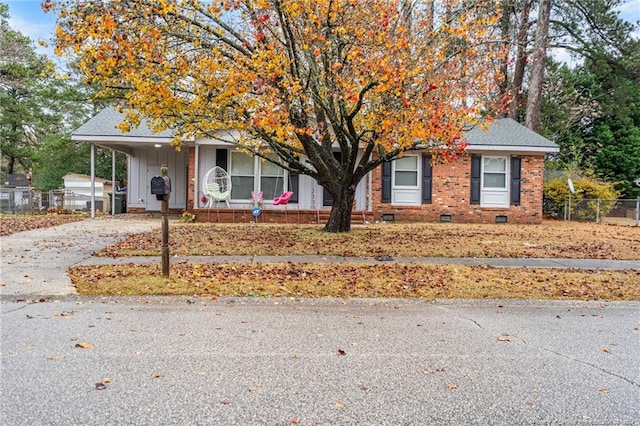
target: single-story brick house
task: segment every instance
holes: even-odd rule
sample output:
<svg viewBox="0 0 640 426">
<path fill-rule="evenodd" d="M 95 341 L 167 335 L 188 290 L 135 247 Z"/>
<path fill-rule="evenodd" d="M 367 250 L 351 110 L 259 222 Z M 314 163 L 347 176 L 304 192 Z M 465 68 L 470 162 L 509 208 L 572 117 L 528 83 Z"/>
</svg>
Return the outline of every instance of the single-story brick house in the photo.
<svg viewBox="0 0 640 426">
<path fill-rule="evenodd" d="M 545 154 L 558 152 L 558 145 L 510 119 L 498 119 L 491 123 L 488 130 L 474 128 L 465 134 L 468 154 L 451 163 L 430 165 L 430 155 L 418 151 L 406 153 L 401 159 L 383 165 L 361 181 L 356 190 L 353 220 L 389 220 L 430 221 L 539 223 L 542 219 L 542 190 Z M 331 199 L 313 179 L 307 176 L 292 174 L 274 165 L 236 150 L 232 145 L 212 139 L 186 140 L 181 151 L 177 151 L 169 145 L 172 135 L 170 131 L 153 134 L 143 123 L 126 134 L 114 127 L 123 120 L 123 115 L 108 107 L 72 133 L 72 139 L 126 153 L 128 159 L 127 212 L 160 211 L 160 203 L 150 193 L 150 178 L 160 174 L 160 165 L 168 165 L 173 188 L 168 207 L 174 212 L 193 211 L 199 221 L 252 221 L 251 191 L 263 191 L 264 203 L 259 220 L 307 223 L 326 220 L 331 207 Z M 224 202 L 209 209 L 203 196 L 202 179 L 213 166 L 223 167 L 231 175 L 232 189 L 228 207 Z M 287 206 L 274 205 L 271 200 L 286 191 L 293 191 L 294 195 Z"/>
</svg>

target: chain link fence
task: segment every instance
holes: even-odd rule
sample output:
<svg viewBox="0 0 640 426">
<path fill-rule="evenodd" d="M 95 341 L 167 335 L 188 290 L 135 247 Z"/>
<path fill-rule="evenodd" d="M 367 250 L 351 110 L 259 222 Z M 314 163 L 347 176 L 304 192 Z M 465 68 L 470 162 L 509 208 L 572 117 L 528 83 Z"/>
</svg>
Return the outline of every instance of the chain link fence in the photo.
<svg viewBox="0 0 640 426">
<path fill-rule="evenodd" d="M 31 190 L 24 188 L 12 188 L 2 187 L 0 190 L 0 213 L 11 214 L 39 213 L 54 210 L 79 211 L 86 211 L 90 209 L 90 203 L 91 197 L 86 195 L 76 193 L 65 189 L 46 191 Z M 103 200 L 96 200 L 96 210 L 103 211 Z"/>
<path fill-rule="evenodd" d="M 572 199 L 570 196 L 566 201 L 561 213 L 564 220 L 571 221 L 593 222 L 600 223 L 612 223 L 624 225 L 640 226 L 640 198 L 634 199 Z"/>
</svg>

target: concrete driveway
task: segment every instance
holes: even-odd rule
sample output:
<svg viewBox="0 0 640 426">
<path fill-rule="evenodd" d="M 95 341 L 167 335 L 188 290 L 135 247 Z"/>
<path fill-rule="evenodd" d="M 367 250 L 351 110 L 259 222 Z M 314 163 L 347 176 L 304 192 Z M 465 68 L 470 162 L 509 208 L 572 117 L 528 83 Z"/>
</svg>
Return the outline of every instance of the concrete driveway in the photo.
<svg viewBox="0 0 640 426">
<path fill-rule="evenodd" d="M 66 269 L 90 257 L 93 252 L 126 237 L 130 233 L 142 232 L 161 227 L 161 219 L 157 217 L 122 215 L 114 217 L 110 216 L 70 223 L 54 227 L 31 230 L 1 237 L 1 255 L 0 294 L 6 295 L 31 294 L 53 295 L 76 294 L 75 290 L 66 274 Z"/>
</svg>

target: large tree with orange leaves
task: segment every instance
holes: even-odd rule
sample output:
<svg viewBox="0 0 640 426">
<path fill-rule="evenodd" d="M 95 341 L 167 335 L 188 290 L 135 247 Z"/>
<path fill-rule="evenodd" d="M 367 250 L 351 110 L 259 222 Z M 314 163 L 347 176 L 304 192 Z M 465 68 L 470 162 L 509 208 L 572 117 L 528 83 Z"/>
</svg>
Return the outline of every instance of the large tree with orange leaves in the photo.
<svg viewBox="0 0 640 426">
<path fill-rule="evenodd" d="M 208 2 L 195 0 L 154 0 L 64 1 L 44 0 L 43 7 L 58 14 L 56 51 L 77 56 L 88 81 L 101 84 L 105 94 L 122 96 L 126 101 L 124 129 L 139 122 L 140 116 L 150 117 L 154 129 L 176 128 L 175 146 L 179 146 L 184 138 L 204 136 L 221 139 L 262 157 L 277 158 L 278 164 L 289 171 L 312 176 L 335 200 L 325 230 L 333 232 L 349 231 L 356 186 L 365 175 L 384 162 L 392 161 L 408 150 L 429 149 L 435 159 L 452 159 L 463 150 L 462 128 L 479 123 L 489 111 L 501 78 L 498 71 L 503 49 L 496 26 L 499 15 L 496 1 L 320 0 L 228 0 Z"/>
</svg>

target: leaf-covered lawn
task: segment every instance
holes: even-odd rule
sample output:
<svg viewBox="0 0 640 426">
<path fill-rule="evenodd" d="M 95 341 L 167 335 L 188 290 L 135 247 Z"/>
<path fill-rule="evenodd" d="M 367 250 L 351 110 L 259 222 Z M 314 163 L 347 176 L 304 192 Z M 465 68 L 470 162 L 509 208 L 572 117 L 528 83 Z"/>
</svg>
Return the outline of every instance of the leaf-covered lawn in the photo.
<svg viewBox="0 0 640 426">
<path fill-rule="evenodd" d="M 472 266 L 380 263 L 376 264 L 295 264 L 290 262 L 262 264 L 201 264 L 184 262 L 170 265 L 171 279 L 163 279 L 159 265 L 92 266 L 70 268 L 70 276 L 81 295 L 172 295 L 308 297 L 382 297 L 536 299 L 622 300 L 640 300 L 640 271 L 507 268 Z M 355 227 L 349 234 L 330 234 L 319 231 L 319 226 L 211 224 L 174 224 L 170 230 L 170 255 L 280 255 L 303 255 L 469 257 L 516 257 L 630 259 L 640 259 L 640 228 L 563 222 L 546 222 L 541 225 L 486 225 L 425 223 L 421 224 L 376 224 Z M 157 231 L 132 236 L 100 253 L 105 256 L 160 255 L 161 231 Z"/>
<path fill-rule="evenodd" d="M 4 236 L 13 234 L 19 232 L 42 228 L 45 228 L 86 219 L 88 215 L 68 214 L 61 215 L 59 214 L 23 215 L 8 215 L 0 214 L 0 236 Z"/>
<path fill-rule="evenodd" d="M 277 255 L 402 256 L 447 257 L 568 258 L 620 259 L 640 259 L 640 227 L 621 226 L 587 223 L 548 221 L 540 225 L 423 223 L 417 224 L 374 224 L 354 227 L 351 233 L 333 234 L 321 232 L 318 225 L 222 224 L 175 224 L 170 227 L 170 250 L 172 255 Z M 160 255 L 161 241 L 161 231 L 155 231 L 131 236 L 122 242 L 102 251 L 97 255 L 117 257 L 121 256 Z"/>
<path fill-rule="evenodd" d="M 595 270 L 581 271 L 566 269 L 493 268 L 485 266 L 382 264 L 302 264 L 286 263 L 260 264 L 192 264 L 187 262 L 171 265 L 171 278 L 163 280 L 159 264 L 147 265 L 93 266 L 72 268 L 70 276 L 81 295 L 190 295 L 216 297 L 221 296 L 327 297 L 458 298 L 481 299 L 563 299 L 586 300 L 640 300 L 640 271 L 611 271 Z"/>
</svg>

